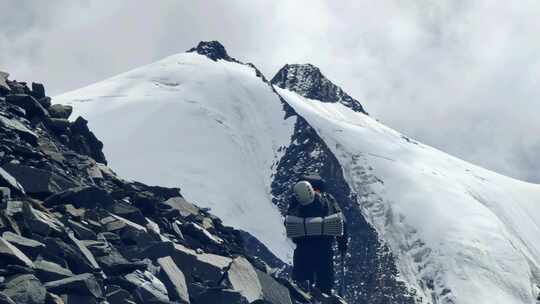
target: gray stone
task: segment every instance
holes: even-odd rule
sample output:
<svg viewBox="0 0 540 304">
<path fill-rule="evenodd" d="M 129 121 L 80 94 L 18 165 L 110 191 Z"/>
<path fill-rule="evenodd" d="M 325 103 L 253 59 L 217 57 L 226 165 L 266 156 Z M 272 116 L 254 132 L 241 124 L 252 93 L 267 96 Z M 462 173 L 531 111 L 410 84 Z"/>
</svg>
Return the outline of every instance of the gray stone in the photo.
<svg viewBox="0 0 540 304">
<path fill-rule="evenodd" d="M 97 236 L 95 232 L 81 223 L 76 222 L 72 220 L 68 220 L 68 223 L 70 227 L 74 232 L 76 236 L 79 240 L 97 240 Z"/>
<path fill-rule="evenodd" d="M 79 275 L 59 280 L 49 282 L 44 285 L 47 290 L 54 293 L 59 294 L 70 294 L 84 296 L 92 296 L 97 298 L 102 296 L 102 291 L 100 285 L 93 274 L 88 273 L 84 273 Z"/>
<path fill-rule="evenodd" d="M 9 119 L 1 115 L 0 116 L 0 127 L 12 130 L 20 136 L 20 138 L 29 143 L 33 146 L 37 145 L 38 138 L 37 134 L 32 131 L 20 122 L 14 119 Z"/>
<path fill-rule="evenodd" d="M 7 241 L 2 237 L 0 237 L 0 266 L 17 265 L 29 267 L 33 267 L 32 261 L 22 252 L 16 247 Z"/>
<path fill-rule="evenodd" d="M 24 253 L 28 257 L 33 260 L 45 249 L 45 245 L 43 243 L 21 236 L 16 234 L 12 232 L 5 231 L 2 236 L 5 240 L 14 245 Z"/>
<path fill-rule="evenodd" d="M 174 217 L 178 215 L 178 214 L 183 217 L 186 218 L 190 216 L 195 216 L 199 214 L 200 210 L 198 207 L 188 202 L 182 197 L 173 197 L 159 204 L 159 207 L 164 216 L 169 217 Z"/>
<path fill-rule="evenodd" d="M 238 292 L 233 290 L 223 289 L 208 289 L 195 299 L 195 303 L 208 303 L 231 304 L 248 304 L 250 303 L 243 295 Z"/>
<path fill-rule="evenodd" d="M 45 89 L 43 85 L 44 84 L 32 82 L 31 86 L 32 96 L 38 99 L 45 97 Z"/>
<path fill-rule="evenodd" d="M 34 275 L 28 274 L 11 277 L 5 284 L 5 289 L 3 292 L 9 297 L 17 304 L 44 304 L 46 297 L 46 290 L 37 278 Z"/>
<path fill-rule="evenodd" d="M 68 119 L 70 115 L 71 115 L 73 110 L 72 106 L 59 104 L 54 104 L 49 107 L 48 111 L 49 111 L 51 117 L 63 119 Z"/>
<path fill-rule="evenodd" d="M 227 273 L 228 279 L 233 289 L 240 292 L 250 303 L 256 300 L 264 299 L 263 290 L 256 271 L 255 269 L 249 261 L 243 257 L 236 257 L 233 261 Z"/>
<path fill-rule="evenodd" d="M 210 244 L 219 245 L 223 243 L 223 240 L 218 237 L 213 235 L 205 229 L 197 224 L 195 223 L 190 222 L 188 223 L 187 223 L 182 226 L 182 230 L 185 234 L 190 236 L 194 238 L 203 243 Z"/>
<path fill-rule="evenodd" d="M 41 117 L 45 117 L 50 116 L 48 112 L 35 98 L 29 95 L 23 94 L 11 94 L 6 96 L 6 101 L 10 103 L 18 106 L 24 109 L 29 117 L 36 116 Z"/>
<path fill-rule="evenodd" d="M 95 264 L 91 261 L 81 252 L 77 246 L 65 243 L 65 242 L 58 238 L 53 238 L 49 237 L 44 239 L 44 243 L 46 244 L 46 250 L 48 254 L 47 259 L 50 259 L 51 256 L 57 259 L 62 259 L 66 261 L 69 266 L 70 270 L 77 274 L 88 272 L 93 272 L 99 269 L 99 264 L 98 266 L 94 259 Z"/>
<path fill-rule="evenodd" d="M 59 175 L 54 172 L 18 164 L 7 163 L 2 166 L 2 168 L 15 178 L 24 188 L 27 193 L 47 195 L 61 191 L 64 189 L 74 187 L 74 183 Z"/>
<path fill-rule="evenodd" d="M 10 192 L 14 194 L 23 194 L 26 192 L 25 191 L 22 185 L 10 174 L 6 171 L 0 167 L 0 186 L 9 188 Z"/>
<path fill-rule="evenodd" d="M 66 119 L 58 118 L 51 118 L 47 120 L 47 125 L 55 132 L 60 133 L 64 133 L 68 130 L 70 126 L 70 122 Z"/>
<path fill-rule="evenodd" d="M 125 202 L 120 201 L 110 206 L 109 211 L 121 217 L 143 226 L 147 224 L 147 222 L 141 211 L 137 208 Z"/>
<path fill-rule="evenodd" d="M 0 187 L 0 202 L 5 203 L 9 200 L 11 199 L 11 192 L 10 188 L 6 187 Z"/>
<path fill-rule="evenodd" d="M 174 301 L 178 301 L 181 303 L 190 303 L 189 299 L 189 295 L 186 282 L 185 277 L 183 273 L 177 266 L 174 262 L 171 257 L 164 257 L 157 260 L 158 264 L 161 268 L 159 277 L 161 278 L 168 290 L 170 299 Z"/>
<path fill-rule="evenodd" d="M 4 91 L 5 92 L 10 92 L 11 90 L 8 84 L 7 83 L 7 78 L 9 77 L 9 73 L 1 71 L 0 72 L 0 92 Z"/>
<path fill-rule="evenodd" d="M 123 277 L 135 287 L 135 298 L 141 303 L 169 303 L 169 299 L 167 290 L 164 284 L 157 278 L 148 271 L 143 271 L 138 270 Z"/>
<path fill-rule="evenodd" d="M 4 293 L 0 292 L 0 304 L 16 304 L 13 300 L 6 295 Z"/>
<path fill-rule="evenodd" d="M 95 297 L 91 296 L 87 296 L 72 294 L 65 294 L 61 296 L 62 302 L 62 304 L 96 304 L 99 302 L 98 301 Z"/>
<path fill-rule="evenodd" d="M 51 98 L 47 96 L 37 99 L 40 104 L 46 109 L 47 109 L 51 106 L 52 102 L 51 103 Z"/>
<path fill-rule="evenodd" d="M 230 258 L 213 254 L 203 253 L 199 253 L 180 244 L 174 244 L 174 250 L 171 255 L 172 258 L 179 268 L 183 270 L 189 283 L 190 283 L 193 276 L 203 278 L 208 281 L 217 282 L 222 278 L 224 273 L 233 260 Z"/>
<path fill-rule="evenodd" d="M 75 187 L 53 195 L 49 197 L 45 200 L 45 206 L 52 206 L 60 204 L 71 204 L 78 208 L 87 208 L 91 209 L 97 206 L 109 206 L 113 203 L 113 199 L 105 190 L 98 188 L 94 186 L 86 186 L 82 187 Z"/>
<path fill-rule="evenodd" d="M 273 278 L 269 275 L 256 269 L 255 268 L 261 287 L 262 285 L 263 299 L 269 303 L 276 304 L 291 304 L 292 302 L 289 291 L 286 287 L 280 284 Z"/>
<path fill-rule="evenodd" d="M 129 292 L 123 289 L 118 286 L 112 285 L 107 288 L 106 295 L 105 294 L 107 301 L 111 304 L 130 304 L 135 303 L 135 301 L 132 296 Z"/>
<path fill-rule="evenodd" d="M 6 215 L 12 217 L 17 217 L 23 214 L 23 210 L 25 203 L 26 202 L 12 200 L 7 202 L 5 212 Z"/>
<path fill-rule="evenodd" d="M 74 276 L 74 275 L 70 270 L 50 261 L 42 260 L 38 260 L 34 262 L 34 267 L 36 275 L 42 282 L 47 282 L 59 280 Z"/>
<path fill-rule="evenodd" d="M 39 234 L 43 236 L 47 236 L 50 234 L 55 234 L 59 235 L 63 233 L 64 225 L 58 220 L 50 214 L 36 209 L 31 206 L 27 202 L 23 206 L 23 213 L 27 224 L 29 229 L 34 233 Z"/>
<path fill-rule="evenodd" d="M 94 256 L 93 255 L 83 242 L 79 241 L 74 235 L 73 233 L 68 233 L 68 238 L 71 242 L 79 251 L 93 268 L 97 270 L 98 269 L 100 268 Z"/>
</svg>

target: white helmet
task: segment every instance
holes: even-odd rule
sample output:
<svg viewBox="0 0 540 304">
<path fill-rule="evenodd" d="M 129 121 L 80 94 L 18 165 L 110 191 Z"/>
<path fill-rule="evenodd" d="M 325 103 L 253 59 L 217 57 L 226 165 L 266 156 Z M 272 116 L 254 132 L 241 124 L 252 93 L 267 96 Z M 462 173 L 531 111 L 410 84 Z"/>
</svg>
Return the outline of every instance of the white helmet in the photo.
<svg viewBox="0 0 540 304">
<path fill-rule="evenodd" d="M 310 204 L 314 201 L 315 197 L 315 192 L 311 184 L 307 181 L 300 181 L 295 184 L 293 189 L 295 198 L 300 204 L 305 206 Z"/>
</svg>

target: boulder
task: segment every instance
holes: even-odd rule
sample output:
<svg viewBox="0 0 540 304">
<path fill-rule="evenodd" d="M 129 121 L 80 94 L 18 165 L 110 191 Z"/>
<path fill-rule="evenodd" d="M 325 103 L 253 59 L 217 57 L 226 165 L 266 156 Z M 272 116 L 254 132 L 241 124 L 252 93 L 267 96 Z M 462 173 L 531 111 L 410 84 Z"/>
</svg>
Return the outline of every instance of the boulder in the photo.
<svg viewBox="0 0 540 304">
<path fill-rule="evenodd" d="M 250 303 L 240 292 L 232 290 L 224 289 L 208 289 L 195 299 L 195 303 L 209 303 L 232 304 L 248 304 Z"/>
<path fill-rule="evenodd" d="M 46 109 L 47 109 L 51 106 L 52 102 L 51 103 L 51 98 L 47 96 L 37 99 L 40 104 Z"/>
<path fill-rule="evenodd" d="M 3 239 L 14 245 L 19 249 L 28 257 L 33 260 L 45 249 L 45 245 L 43 243 L 21 236 L 9 231 L 7 231 L 2 234 Z"/>
<path fill-rule="evenodd" d="M 8 73 L 1 71 L 0 72 L 0 93 L 7 93 L 11 91 L 11 89 L 7 83 L 7 78 L 9 77 L 9 73 Z"/>
<path fill-rule="evenodd" d="M 213 254 L 203 253 L 199 253 L 180 244 L 174 244 L 174 250 L 171 256 L 180 269 L 184 270 L 188 282 L 192 282 L 192 277 L 196 277 L 207 281 L 216 282 L 220 281 L 233 259 Z"/>
<path fill-rule="evenodd" d="M 45 89 L 43 85 L 44 84 L 32 82 L 31 87 L 31 94 L 34 98 L 39 99 L 45 97 Z"/>
<path fill-rule="evenodd" d="M 6 295 L 4 293 L 0 292 L 0 304 L 16 304 L 13 300 Z"/>
<path fill-rule="evenodd" d="M 47 126 L 49 127 L 55 132 L 59 134 L 63 134 L 64 133 L 68 130 L 70 126 L 70 122 L 66 119 L 60 118 L 51 118 L 46 121 L 47 122 Z"/>
<path fill-rule="evenodd" d="M 65 294 L 61 296 L 62 302 L 62 304 L 96 304 L 101 303 L 103 304 L 103 302 L 98 302 L 98 301 L 95 297 L 91 296 L 85 296 L 73 294 Z"/>
<path fill-rule="evenodd" d="M 54 118 L 64 119 L 68 119 L 70 115 L 71 115 L 73 110 L 72 106 L 59 104 L 52 104 L 48 109 L 50 116 Z"/>
<path fill-rule="evenodd" d="M 207 230 L 195 223 L 189 222 L 182 226 L 182 230 L 185 235 L 188 235 L 196 239 L 200 242 L 204 244 L 210 244 L 219 245 L 223 243 L 223 240 L 218 237 L 211 234 Z"/>
<path fill-rule="evenodd" d="M 170 299 L 174 301 L 178 301 L 181 303 L 190 303 L 186 280 L 184 275 L 182 271 L 176 265 L 171 257 L 167 256 L 167 257 L 160 258 L 157 260 L 158 264 L 161 268 L 159 276 L 164 283 L 167 288 Z"/>
<path fill-rule="evenodd" d="M 20 275 L 14 276 L 7 280 L 5 284 L 5 289 L 3 293 L 10 298 L 17 304 L 44 304 L 46 297 L 46 291 L 41 283 L 34 275 L 30 274 Z"/>
<path fill-rule="evenodd" d="M 179 215 L 185 218 L 198 215 L 201 210 L 196 206 L 191 203 L 187 202 L 183 197 L 173 197 L 163 202 L 161 202 L 158 206 L 163 215 L 163 216 L 171 218 L 175 217 Z"/>
<path fill-rule="evenodd" d="M 291 304 L 292 302 L 289 291 L 286 287 L 277 282 L 274 278 L 267 274 L 257 269 L 255 269 L 258 278 L 261 286 L 262 286 L 263 298 L 266 302 L 276 304 Z"/>
<path fill-rule="evenodd" d="M 112 285 L 107 288 L 105 297 L 110 304 L 133 304 L 136 302 L 135 301 L 130 293 L 120 287 L 115 285 Z"/>
<path fill-rule="evenodd" d="M 36 146 L 38 141 L 38 135 L 32 131 L 20 122 L 14 119 L 9 119 L 1 115 L 0 116 L 0 127 L 11 130 L 12 131 L 19 135 L 20 138 L 26 142 L 27 142 L 33 146 Z"/>
<path fill-rule="evenodd" d="M 6 171 L 0 167 L 0 186 L 9 188 L 11 193 L 20 195 L 25 193 L 25 191 L 22 185 L 10 174 Z"/>
<path fill-rule="evenodd" d="M 60 204 L 71 204 L 78 208 L 87 208 L 91 209 L 97 206 L 109 206 L 113 204 L 113 200 L 107 191 L 97 187 L 93 186 L 85 186 L 81 187 L 75 187 L 53 195 L 49 197 L 45 200 L 45 206 L 52 206 Z"/>
<path fill-rule="evenodd" d="M 3 203 L 7 203 L 7 201 L 11 199 L 11 192 L 10 188 L 6 187 L 0 187 L 0 203 L 5 204 Z"/>
<path fill-rule="evenodd" d="M 87 248 L 85 244 L 76 238 L 73 233 L 68 233 L 68 239 L 71 243 L 73 245 L 77 248 L 79 252 L 86 260 L 92 267 L 92 268 L 96 270 L 100 268 L 95 258 L 88 248 Z"/>
<path fill-rule="evenodd" d="M 68 224 L 70 228 L 74 231 L 76 237 L 80 240 L 97 240 L 97 236 L 95 232 L 81 223 L 76 222 L 72 220 L 68 220 Z"/>
<path fill-rule="evenodd" d="M 59 265 L 53 262 L 45 260 L 38 260 L 34 262 L 34 267 L 36 275 L 42 282 L 48 282 L 53 281 L 60 280 L 74 276 L 74 275 L 70 270 Z"/>
<path fill-rule="evenodd" d="M 243 257 L 238 257 L 233 260 L 227 274 L 228 279 L 233 289 L 240 292 L 250 303 L 256 300 L 260 299 L 264 299 L 262 287 L 255 269 L 249 261 Z"/>
<path fill-rule="evenodd" d="M 143 226 L 147 224 L 147 222 L 144 216 L 141 211 L 137 208 L 123 201 L 120 201 L 110 206 L 109 211 L 116 215 L 126 219 Z"/>
<path fill-rule="evenodd" d="M 90 259 L 85 256 L 79 249 L 77 246 L 71 245 L 66 243 L 58 238 L 54 238 L 48 237 L 43 240 L 46 246 L 46 250 L 48 255 L 47 259 L 51 256 L 61 259 L 65 260 L 69 266 L 69 269 L 73 272 L 77 274 L 88 272 L 93 272 L 100 268 L 99 266 L 93 257 L 90 252 Z"/>
<path fill-rule="evenodd" d="M 2 237 L 0 237 L 0 267 L 4 267 L 10 265 L 17 265 L 29 267 L 33 267 L 32 261 L 21 251 Z"/>
<path fill-rule="evenodd" d="M 70 127 L 72 135 L 69 144 L 72 149 L 78 153 L 89 156 L 99 163 L 107 164 L 106 160 L 102 150 L 103 148 L 103 143 L 99 140 L 96 137 L 89 129 L 87 125 L 87 121 L 81 117 L 78 117 L 71 125 Z"/>
<path fill-rule="evenodd" d="M 41 117 L 45 117 L 50 116 L 48 112 L 35 98 L 29 95 L 23 94 L 11 94 L 6 96 L 6 102 L 13 104 L 22 108 L 25 110 L 28 117 L 32 117 L 34 116 Z"/>
<path fill-rule="evenodd" d="M 27 202 L 23 206 L 23 212 L 25 220 L 29 230 L 35 233 L 39 234 L 43 236 L 54 235 L 62 235 L 64 226 L 60 221 L 50 214 L 36 209 L 31 206 Z"/>
<path fill-rule="evenodd" d="M 74 183 L 59 175 L 54 172 L 36 168 L 20 164 L 7 163 L 2 166 L 3 169 L 15 178 L 23 187 L 27 193 L 42 195 L 49 195 L 63 190 L 64 189 L 76 186 Z"/>
<path fill-rule="evenodd" d="M 97 257 L 96 259 L 98 263 L 107 275 L 117 275 L 124 274 L 132 272 L 136 270 L 144 270 L 147 266 L 142 262 L 130 262 L 119 253 L 116 249 L 111 246 L 108 246 L 106 254 Z"/>
<path fill-rule="evenodd" d="M 167 290 L 164 284 L 157 278 L 148 271 L 143 271 L 138 270 L 125 276 L 124 275 L 125 280 L 131 284 L 134 290 L 134 295 L 138 303 L 169 303 L 169 299 Z"/>
<path fill-rule="evenodd" d="M 54 293 L 59 294 L 70 294 L 82 296 L 91 296 L 97 298 L 102 297 L 102 290 L 100 285 L 93 274 L 89 273 L 86 273 L 59 280 L 49 282 L 44 285 L 47 290 Z"/>
</svg>

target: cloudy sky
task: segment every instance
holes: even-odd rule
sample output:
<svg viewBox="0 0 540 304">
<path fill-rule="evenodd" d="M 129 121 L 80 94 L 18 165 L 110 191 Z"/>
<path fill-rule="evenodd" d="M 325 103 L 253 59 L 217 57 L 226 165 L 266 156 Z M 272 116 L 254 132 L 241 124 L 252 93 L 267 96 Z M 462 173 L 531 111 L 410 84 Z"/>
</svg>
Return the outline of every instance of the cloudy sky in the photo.
<svg viewBox="0 0 540 304">
<path fill-rule="evenodd" d="M 0 0 L 0 69 L 12 73 L 12 79 L 43 81 L 51 96 L 78 88 L 189 48 L 201 40 L 220 40 L 231 55 L 243 61 L 254 62 L 269 78 L 285 63 L 312 63 L 320 67 L 327 76 L 363 103 L 372 116 L 414 138 L 467 160 L 507 175 L 533 182 L 540 182 L 540 84 L 540 2 L 536 1 L 387 0 L 323 1 L 314 0 L 298 1 L 169 0 L 141 1 L 122 0 L 106 1 L 56 0 L 52 1 Z"/>
</svg>

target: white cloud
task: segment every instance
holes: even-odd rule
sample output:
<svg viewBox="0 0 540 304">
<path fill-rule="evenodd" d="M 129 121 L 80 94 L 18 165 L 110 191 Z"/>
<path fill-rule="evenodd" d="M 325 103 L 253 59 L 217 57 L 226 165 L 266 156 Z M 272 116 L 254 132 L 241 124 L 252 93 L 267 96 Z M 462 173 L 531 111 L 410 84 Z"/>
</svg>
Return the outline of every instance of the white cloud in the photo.
<svg viewBox="0 0 540 304">
<path fill-rule="evenodd" d="M 407 2 L 396 0 L 364 1 L 224 1 L 126 1 L 70 1 L 40 2 L 24 0 L 8 0 L 0 3 L 0 68 L 9 71 L 17 79 L 44 81 L 52 94 L 79 87 L 190 48 L 200 40 L 220 40 L 232 55 L 242 60 L 254 62 L 269 78 L 285 63 L 310 62 L 320 67 L 326 75 L 362 102 L 373 116 L 409 135 L 465 159 L 515 177 L 540 182 L 540 163 L 536 158 L 540 148 L 540 120 L 535 118 L 540 109 L 540 72 L 539 3 L 535 1 L 503 2 L 498 1 L 426 0 Z"/>
</svg>

